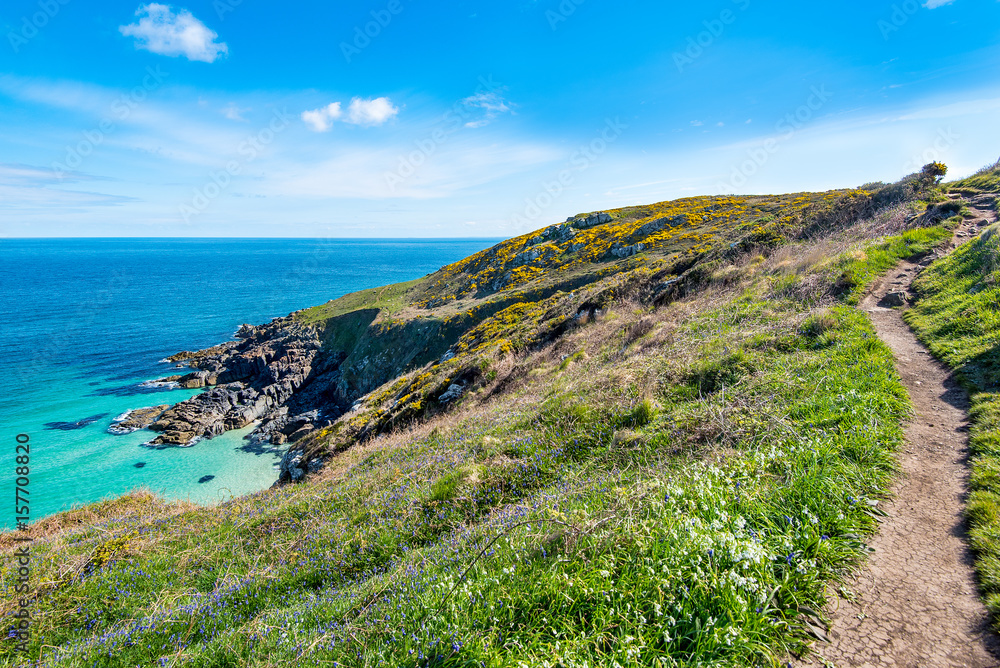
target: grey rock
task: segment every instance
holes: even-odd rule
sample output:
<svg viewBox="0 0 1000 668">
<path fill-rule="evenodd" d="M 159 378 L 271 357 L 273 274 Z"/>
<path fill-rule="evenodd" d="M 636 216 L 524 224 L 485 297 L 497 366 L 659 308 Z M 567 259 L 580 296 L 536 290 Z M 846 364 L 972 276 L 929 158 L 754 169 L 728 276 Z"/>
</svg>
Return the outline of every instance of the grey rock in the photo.
<svg viewBox="0 0 1000 668">
<path fill-rule="evenodd" d="M 302 462 L 304 455 L 302 452 L 289 450 L 282 459 L 279 466 L 280 475 L 279 482 L 283 477 L 293 482 L 300 482 L 305 476 L 307 468 L 302 466 Z"/>
<path fill-rule="evenodd" d="M 624 246 L 617 242 L 610 250 L 611 255 L 621 258 L 625 258 L 633 256 L 641 252 L 646 249 L 645 244 L 639 243 L 628 246 Z"/>
<path fill-rule="evenodd" d="M 573 238 L 577 233 L 570 224 L 564 223 L 551 226 L 545 229 L 537 236 L 528 241 L 532 245 L 550 241 L 553 242 L 562 242 Z"/>
<path fill-rule="evenodd" d="M 508 266 L 515 268 L 528 264 L 543 256 L 544 252 L 540 249 L 534 248 L 529 248 L 514 257 Z"/>
<path fill-rule="evenodd" d="M 465 390 L 465 384 L 451 384 L 447 390 L 438 398 L 441 403 L 447 403 L 459 398 Z"/>
<path fill-rule="evenodd" d="M 314 473 L 321 470 L 325 462 L 322 458 L 316 457 L 312 457 L 307 460 L 305 453 L 299 450 L 295 450 L 293 446 L 283 457 L 279 465 L 279 477 L 276 485 L 290 482 L 297 483 L 305 479 L 307 473 Z"/>
<path fill-rule="evenodd" d="M 605 212 L 598 212 L 583 218 L 573 218 L 568 221 L 573 228 L 580 229 L 588 229 L 598 225 L 607 223 L 613 220 L 611 216 Z"/>
<path fill-rule="evenodd" d="M 669 227 L 671 228 L 683 226 L 687 223 L 687 217 L 683 215 L 672 217 L 666 217 L 657 219 L 646 224 L 637 229 L 633 235 L 633 238 L 643 238 Z"/>
<path fill-rule="evenodd" d="M 197 437 L 212 438 L 229 430 L 242 428 L 259 420 L 272 422 L 283 414 L 276 412 L 315 376 L 328 370 L 319 359 L 322 347 L 316 330 L 297 323 L 291 318 L 283 318 L 259 327 L 243 325 L 237 333 L 241 339 L 198 353 L 186 353 L 189 364 L 197 370 L 178 380 L 182 387 L 193 388 L 212 387 L 206 391 L 165 411 L 149 428 L 160 433 L 151 445 L 188 445 Z M 303 426 L 304 421 L 289 432 L 282 423 L 272 424 L 268 435 L 282 431 L 287 436 Z"/>
<path fill-rule="evenodd" d="M 159 418 L 162 413 L 169 408 L 169 404 L 147 408 L 143 408 L 131 410 L 121 416 L 108 428 L 108 431 L 113 434 L 119 435 L 131 433 L 148 427 Z"/>
<path fill-rule="evenodd" d="M 494 291 L 498 291 L 504 288 L 509 285 L 513 278 L 513 273 L 508 270 L 503 276 L 499 277 L 492 282 L 491 286 Z"/>
<path fill-rule="evenodd" d="M 891 308 L 892 307 L 897 307 L 904 306 L 909 302 L 907 293 L 903 292 L 895 292 L 887 294 L 880 302 L 879 306 Z"/>
</svg>

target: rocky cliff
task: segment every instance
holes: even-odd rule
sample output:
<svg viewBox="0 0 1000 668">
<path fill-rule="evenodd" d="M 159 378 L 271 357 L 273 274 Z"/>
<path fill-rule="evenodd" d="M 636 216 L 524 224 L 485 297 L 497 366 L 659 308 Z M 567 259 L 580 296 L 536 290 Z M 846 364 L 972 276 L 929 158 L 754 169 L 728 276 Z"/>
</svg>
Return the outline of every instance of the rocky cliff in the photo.
<svg viewBox="0 0 1000 668">
<path fill-rule="evenodd" d="M 176 380 L 184 387 L 211 389 L 165 411 L 149 428 L 160 434 L 150 442 L 155 446 L 189 446 L 204 438 L 211 438 L 233 429 L 239 429 L 258 421 L 269 442 L 281 443 L 296 432 L 336 418 L 343 403 L 331 389 L 336 387 L 339 374 L 337 356 L 325 353 L 316 328 L 296 322 L 291 316 L 260 326 L 244 325 L 237 333 L 237 340 L 199 352 L 177 354 L 170 361 L 184 360 L 195 371 Z M 289 402 L 296 393 L 308 394 L 310 419 L 289 417 Z"/>
</svg>

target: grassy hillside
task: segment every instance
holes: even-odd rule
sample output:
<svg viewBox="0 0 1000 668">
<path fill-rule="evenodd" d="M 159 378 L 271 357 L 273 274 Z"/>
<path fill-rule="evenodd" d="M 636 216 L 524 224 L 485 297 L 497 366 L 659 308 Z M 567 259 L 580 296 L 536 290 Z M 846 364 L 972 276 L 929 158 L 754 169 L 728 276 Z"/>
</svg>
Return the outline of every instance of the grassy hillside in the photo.
<svg viewBox="0 0 1000 668">
<path fill-rule="evenodd" d="M 302 484 L 283 486 L 209 508 L 166 503 L 141 493 L 34 524 L 36 608 L 30 655 L 46 666 L 598 666 L 774 666 L 822 634 L 824 601 L 863 556 L 892 477 L 908 403 L 889 352 L 855 304 L 871 282 L 901 258 L 922 255 L 950 237 L 947 219 L 927 206 L 943 197 L 937 187 L 912 181 L 847 191 L 754 198 L 699 198 L 606 212 L 505 242 L 417 282 L 359 293 L 295 315 L 322 330 L 327 347 L 348 354 L 347 381 L 371 388 L 346 416 L 295 446 L 326 465 Z M 0 569 L 7 615 L 12 613 L 14 570 Z M 0 646 L 0 662 L 24 664 L 9 643 Z M 10 553 L 14 538 L 4 535 L 0 547 Z"/>
<path fill-rule="evenodd" d="M 970 441 L 974 457 L 968 510 L 973 547 L 978 554 L 977 565 L 981 583 L 987 595 L 987 602 L 996 619 L 1000 612 L 1000 282 L 1000 227 L 993 225 L 974 240 L 961 246 L 949 257 L 935 264 L 915 283 L 920 299 L 906 317 L 909 323 L 936 356 L 957 371 L 971 392 L 973 427 Z M 1000 180 L 1000 168 L 995 166 L 961 183 L 963 190 L 970 183 Z"/>
<path fill-rule="evenodd" d="M 552 341 L 624 295 L 641 293 L 640 300 L 659 305 L 683 294 L 747 253 L 768 253 L 795 240 L 837 230 L 881 210 L 886 221 L 920 213 L 927 204 L 914 197 L 918 182 L 890 185 L 876 184 L 860 189 L 763 197 L 699 197 L 578 216 L 566 222 L 504 242 L 416 281 L 358 293 L 297 313 L 296 318 L 321 330 L 327 349 L 346 358 L 341 365 L 340 395 L 351 401 L 362 399 L 350 416 L 302 445 L 308 457 L 350 446 L 357 440 L 428 417 L 445 407 L 439 399 L 453 386 L 477 386 L 492 379 L 494 360 Z M 915 211 L 903 211 L 908 201 Z"/>
<path fill-rule="evenodd" d="M 983 168 L 973 175 L 969 177 L 954 182 L 948 185 L 951 191 L 965 195 L 973 195 L 985 193 L 996 193 L 1000 192 L 1000 160 L 998 162 Z"/>
</svg>

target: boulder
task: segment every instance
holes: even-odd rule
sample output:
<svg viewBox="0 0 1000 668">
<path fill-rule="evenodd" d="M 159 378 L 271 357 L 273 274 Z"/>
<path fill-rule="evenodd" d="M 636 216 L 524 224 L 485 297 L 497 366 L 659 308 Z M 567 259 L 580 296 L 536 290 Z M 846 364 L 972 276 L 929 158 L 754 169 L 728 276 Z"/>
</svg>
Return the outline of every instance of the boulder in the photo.
<svg viewBox="0 0 1000 668">
<path fill-rule="evenodd" d="M 451 384 L 445 392 L 438 398 L 441 403 L 447 403 L 459 398 L 465 390 L 465 384 Z"/>
<path fill-rule="evenodd" d="M 324 462 L 322 458 L 314 457 L 307 458 L 305 454 L 301 450 L 290 449 L 283 457 L 279 465 L 279 477 L 275 485 L 279 485 L 291 482 L 296 483 L 300 482 L 305 478 L 307 473 L 314 473 L 322 468 Z"/>
<path fill-rule="evenodd" d="M 613 220 L 611 216 L 605 212 L 598 212 L 582 218 L 577 217 L 567 220 L 574 229 L 588 229 L 598 225 L 607 223 Z"/>
<path fill-rule="evenodd" d="M 610 254 L 619 258 L 624 258 L 631 257 L 641 252 L 646 249 L 645 245 L 641 243 L 634 244 L 629 246 L 625 246 L 617 242 L 610 250 Z"/>
<path fill-rule="evenodd" d="M 294 451 L 290 450 L 282 459 L 279 466 L 279 482 L 285 477 L 292 482 L 300 482 L 305 476 L 308 467 L 301 466 L 304 455 L 302 452 Z"/>
<path fill-rule="evenodd" d="M 888 294 L 879 302 L 879 306 L 890 308 L 895 307 L 899 307 L 907 305 L 909 300 L 907 293 L 903 292 L 893 292 Z"/>
</svg>

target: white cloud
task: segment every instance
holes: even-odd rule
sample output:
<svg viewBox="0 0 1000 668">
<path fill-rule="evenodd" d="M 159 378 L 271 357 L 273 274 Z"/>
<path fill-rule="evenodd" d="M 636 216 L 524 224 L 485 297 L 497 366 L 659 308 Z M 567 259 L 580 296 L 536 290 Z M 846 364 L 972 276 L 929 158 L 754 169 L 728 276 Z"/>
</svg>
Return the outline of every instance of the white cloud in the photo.
<svg viewBox="0 0 1000 668">
<path fill-rule="evenodd" d="M 231 120 L 245 122 L 248 120 L 242 116 L 246 112 L 251 111 L 251 109 L 239 107 L 236 103 L 231 103 L 220 110 L 223 116 Z"/>
<path fill-rule="evenodd" d="M 946 5 L 951 4 L 955 0 L 926 0 L 925 7 L 929 9 L 934 9 Z"/>
<path fill-rule="evenodd" d="M 182 9 L 175 13 L 169 5 L 151 3 L 140 7 L 135 14 L 139 17 L 138 23 L 120 26 L 119 30 L 125 36 L 136 37 L 135 47 L 166 56 L 186 56 L 189 60 L 211 63 L 221 56 L 228 54 L 228 45 L 216 42 L 217 34 L 196 18 L 187 10 Z"/>
<path fill-rule="evenodd" d="M 300 117 L 313 132 L 326 132 L 332 129 L 334 122 L 339 120 L 349 124 L 367 126 L 376 126 L 381 125 L 398 115 L 400 108 L 394 107 L 387 96 L 373 99 L 365 100 L 356 97 L 352 100 L 345 115 L 340 102 L 335 102 L 320 108 L 303 112 Z"/>
<path fill-rule="evenodd" d="M 481 109 L 484 113 L 481 118 L 466 123 L 466 127 L 471 128 L 485 127 L 501 114 L 508 113 L 513 113 L 511 104 L 500 95 L 498 91 L 492 90 L 480 92 L 462 100 L 462 104 L 468 109 Z"/>
<path fill-rule="evenodd" d="M 326 132 L 331 129 L 334 121 L 342 117 L 342 112 L 340 102 L 335 102 L 318 109 L 306 111 L 301 114 L 301 117 L 308 127 L 315 132 Z"/>
<path fill-rule="evenodd" d="M 399 109 L 393 105 L 388 97 L 381 97 L 369 100 L 363 100 L 359 98 L 354 98 L 349 106 L 348 115 L 345 122 L 357 125 L 374 126 L 381 125 L 398 115 Z"/>
</svg>

